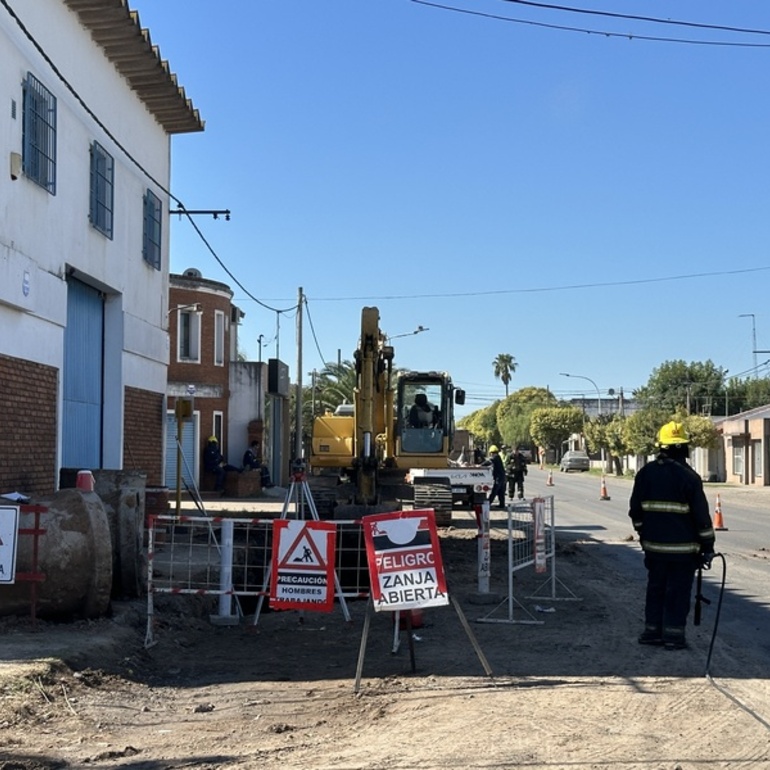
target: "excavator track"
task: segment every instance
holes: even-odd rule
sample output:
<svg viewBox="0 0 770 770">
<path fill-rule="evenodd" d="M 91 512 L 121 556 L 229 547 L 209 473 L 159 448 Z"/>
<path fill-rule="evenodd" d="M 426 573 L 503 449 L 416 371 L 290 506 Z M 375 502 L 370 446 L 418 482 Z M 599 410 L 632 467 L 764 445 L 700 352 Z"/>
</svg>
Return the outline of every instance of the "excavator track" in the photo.
<svg viewBox="0 0 770 770">
<path fill-rule="evenodd" d="M 449 478 L 429 476 L 431 477 L 417 477 L 413 479 L 414 489 L 414 509 L 433 508 L 437 526 L 451 526 L 453 505 L 451 484 Z"/>
</svg>

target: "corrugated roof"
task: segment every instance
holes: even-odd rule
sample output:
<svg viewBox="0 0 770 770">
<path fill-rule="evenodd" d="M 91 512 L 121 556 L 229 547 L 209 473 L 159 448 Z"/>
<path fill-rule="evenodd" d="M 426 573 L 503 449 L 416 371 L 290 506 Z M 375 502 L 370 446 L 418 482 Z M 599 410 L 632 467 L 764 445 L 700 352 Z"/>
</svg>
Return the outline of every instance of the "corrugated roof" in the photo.
<svg viewBox="0 0 770 770">
<path fill-rule="evenodd" d="M 171 72 L 168 62 L 161 58 L 159 47 L 152 44 L 149 31 L 141 28 L 138 13 L 129 9 L 128 0 L 63 0 L 66 6 L 77 14 L 81 23 L 90 33 L 95 42 L 102 48 L 109 59 L 164 129 L 170 134 L 203 131 L 204 122 L 178 82 L 175 73 Z"/>
</svg>

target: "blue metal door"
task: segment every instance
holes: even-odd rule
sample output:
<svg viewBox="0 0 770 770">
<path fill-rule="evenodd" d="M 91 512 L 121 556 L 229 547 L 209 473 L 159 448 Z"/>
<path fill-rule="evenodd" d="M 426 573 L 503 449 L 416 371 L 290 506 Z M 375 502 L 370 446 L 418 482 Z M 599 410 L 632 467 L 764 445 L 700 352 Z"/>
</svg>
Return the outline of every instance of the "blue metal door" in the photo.
<svg viewBox="0 0 770 770">
<path fill-rule="evenodd" d="M 69 468 L 92 469 L 100 468 L 102 464 L 103 356 L 104 332 L 104 302 L 101 292 L 77 280 L 69 279 L 68 284 L 67 307 L 67 320 L 64 337 L 62 440 L 62 467 Z"/>
</svg>

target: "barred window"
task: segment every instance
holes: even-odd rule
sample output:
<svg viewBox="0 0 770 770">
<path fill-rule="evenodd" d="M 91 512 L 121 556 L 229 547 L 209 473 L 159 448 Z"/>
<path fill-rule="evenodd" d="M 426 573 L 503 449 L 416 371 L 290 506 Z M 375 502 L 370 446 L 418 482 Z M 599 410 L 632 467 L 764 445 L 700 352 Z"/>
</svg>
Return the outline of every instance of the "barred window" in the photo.
<svg viewBox="0 0 770 770">
<path fill-rule="evenodd" d="M 144 259 L 158 271 L 161 267 L 161 226 L 162 204 L 159 198 L 148 189 L 145 194 L 144 199 L 143 255 Z"/>
<path fill-rule="evenodd" d="M 113 159 L 99 143 L 95 141 L 91 144 L 90 155 L 90 199 L 89 218 L 92 226 L 111 239 L 113 235 L 113 215 L 114 163 Z"/>
<path fill-rule="evenodd" d="M 29 72 L 23 84 L 23 129 L 22 164 L 23 171 L 26 176 L 52 194 L 56 195 L 56 98 Z"/>
</svg>

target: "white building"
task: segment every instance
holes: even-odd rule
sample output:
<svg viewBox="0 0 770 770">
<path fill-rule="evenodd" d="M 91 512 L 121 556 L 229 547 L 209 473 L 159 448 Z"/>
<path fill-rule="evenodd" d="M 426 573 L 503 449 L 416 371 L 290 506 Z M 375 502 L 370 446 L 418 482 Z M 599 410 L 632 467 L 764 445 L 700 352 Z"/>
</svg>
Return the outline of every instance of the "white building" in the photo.
<svg viewBox="0 0 770 770">
<path fill-rule="evenodd" d="M 170 139 L 176 133 L 203 131 L 203 122 L 125 0 L 14 0 L 0 6 L 0 150 L 0 490 L 45 493 L 58 489 L 61 468 L 128 469 L 146 471 L 148 484 L 162 484 L 168 335 Z"/>
</svg>

